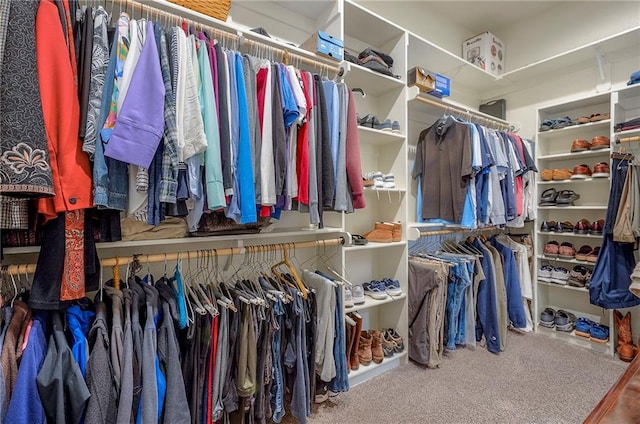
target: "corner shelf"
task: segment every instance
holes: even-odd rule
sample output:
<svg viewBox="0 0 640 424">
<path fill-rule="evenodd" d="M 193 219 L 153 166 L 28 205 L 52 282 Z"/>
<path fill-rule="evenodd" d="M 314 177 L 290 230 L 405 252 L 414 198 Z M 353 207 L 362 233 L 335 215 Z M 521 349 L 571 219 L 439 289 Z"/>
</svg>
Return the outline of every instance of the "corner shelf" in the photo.
<svg viewBox="0 0 640 424">
<path fill-rule="evenodd" d="M 381 300 L 377 300 L 365 295 L 365 303 L 360 305 L 355 305 L 352 307 L 345 308 L 345 313 L 348 313 L 356 311 L 361 311 L 372 308 L 378 307 L 382 305 L 402 300 L 407 297 L 406 293 L 402 293 L 401 295 L 392 297 L 388 295 L 386 299 Z"/>
</svg>

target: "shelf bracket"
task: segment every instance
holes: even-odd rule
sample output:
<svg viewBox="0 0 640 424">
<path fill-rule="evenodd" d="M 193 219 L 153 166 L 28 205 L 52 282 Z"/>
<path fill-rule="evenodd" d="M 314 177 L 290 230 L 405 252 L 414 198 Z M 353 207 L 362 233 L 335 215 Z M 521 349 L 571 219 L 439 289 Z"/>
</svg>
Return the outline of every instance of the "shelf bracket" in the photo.
<svg viewBox="0 0 640 424">
<path fill-rule="evenodd" d="M 596 54 L 596 59 L 598 66 L 599 75 L 599 79 L 600 83 L 604 83 L 606 80 L 605 69 L 605 65 L 604 67 L 606 55 L 605 53 L 599 45 L 595 45 L 594 47 Z"/>
</svg>

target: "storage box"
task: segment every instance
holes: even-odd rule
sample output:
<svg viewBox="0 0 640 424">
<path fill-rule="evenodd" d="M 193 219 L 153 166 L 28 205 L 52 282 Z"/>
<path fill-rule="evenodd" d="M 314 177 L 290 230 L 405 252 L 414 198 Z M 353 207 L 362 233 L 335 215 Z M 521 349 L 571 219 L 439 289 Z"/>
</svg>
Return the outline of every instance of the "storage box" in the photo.
<svg viewBox="0 0 640 424">
<path fill-rule="evenodd" d="M 303 48 L 303 49 L 318 53 L 322 55 L 334 58 L 340 61 L 343 59 L 343 51 L 344 45 L 343 41 L 332 36 L 322 31 L 317 31 L 299 47 Z"/>
<path fill-rule="evenodd" d="M 407 86 L 417 86 L 421 92 L 424 92 L 439 98 L 450 96 L 450 80 L 445 76 L 428 71 L 420 67 L 414 67 L 408 71 Z"/>
<path fill-rule="evenodd" d="M 505 63 L 505 51 L 506 47 L 502 41 L 489 32 L 484 32 L 466 40 L 463 44 L 463 48 L 462 57 L 466 60 L 492 74 L 497 75 L 504 73 Z"/>
</svg>

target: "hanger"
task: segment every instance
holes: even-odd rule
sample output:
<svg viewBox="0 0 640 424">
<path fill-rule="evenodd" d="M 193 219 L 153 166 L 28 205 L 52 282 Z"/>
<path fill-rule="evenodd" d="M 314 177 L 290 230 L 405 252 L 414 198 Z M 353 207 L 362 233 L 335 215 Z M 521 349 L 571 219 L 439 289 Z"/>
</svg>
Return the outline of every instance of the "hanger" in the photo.
<svg viewBox="0 0 640 424">
<path fill-rule="evenodd" d="M 306 300 L 308 296 L 308 291 L 302 282 L 292 264 L 290 263 L 288 253 L 288 249 L 283 246 L 283 260 L 279 262 L 271 267 L 271 271 L 279 278 L 284 282 L 289 285 L 289 281 L 276 270 L 280 266 L 286 266 L 290 272 L 297 287 L 293 287 L 300 290 L 302 297 Z"/>
</svg>

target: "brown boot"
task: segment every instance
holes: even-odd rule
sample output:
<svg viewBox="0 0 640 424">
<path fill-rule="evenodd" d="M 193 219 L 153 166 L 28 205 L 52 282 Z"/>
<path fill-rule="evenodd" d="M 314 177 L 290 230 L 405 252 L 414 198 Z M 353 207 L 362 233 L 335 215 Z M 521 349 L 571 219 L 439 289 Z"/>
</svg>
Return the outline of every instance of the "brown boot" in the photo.
<svg viewBox="0 0 640 424">
<path fill-rule="evenodd" d="M 393 242 L 397 242 L 402 241 L 402 224 L 399 222 L 392 222 L 388 224 L 393 224 L 392 239 Z"/>
<path fill-rule="evenodd" d="M 360 362 L 359 361 L 358 352 L 360 335 L 362 327 L 362 317 L 358 316 L 354 314 L 351 314 L 352 319 L 356 322 L 356 326 L 352 328 L 352 342 L 350 358 L 350 366 L 351 370 L 358 370 Z"/>
<path fill-rule="evenodd" d="M 374 363 L 379 364 L 384 360 L 384 354 L 382 346 L 383 344 L 383 336 L 381 331 L 375 330 L 370 332 L 372 337 L 371 350 L 373 361 Z"/>
<path fill-rule="evenodd" d="M 365 366 L 370 365 L 372 360 L 372 349 L 371 351 L 372 343 L 372 337 L 369 331 L 360 331 L 359 345 L 358 348 L 358 355 L 359 363 Z"/>
<path fill-rule="evenodd" d="M 622 313 L 618 310 L 614 310 L 614 317 L 617 329 L 617 345 L 616 350 L 621 360 L 627 362 L 631 362 L 636 355 L 637 349 L 633 342 L 631 322 L 631 313 L 629 312 L 623 317 Z"/>
<path fill-rule="evenodd" d="M 364 236 L 368 241 L 373 242 L 377 242 L 388 243 L 392 242 L 393 238 L 393 231 L 394 227 L 393 224 L 389 224 L 381 222 L 377 222 L 373 230 L 364 234 Z"/>
</svg>

